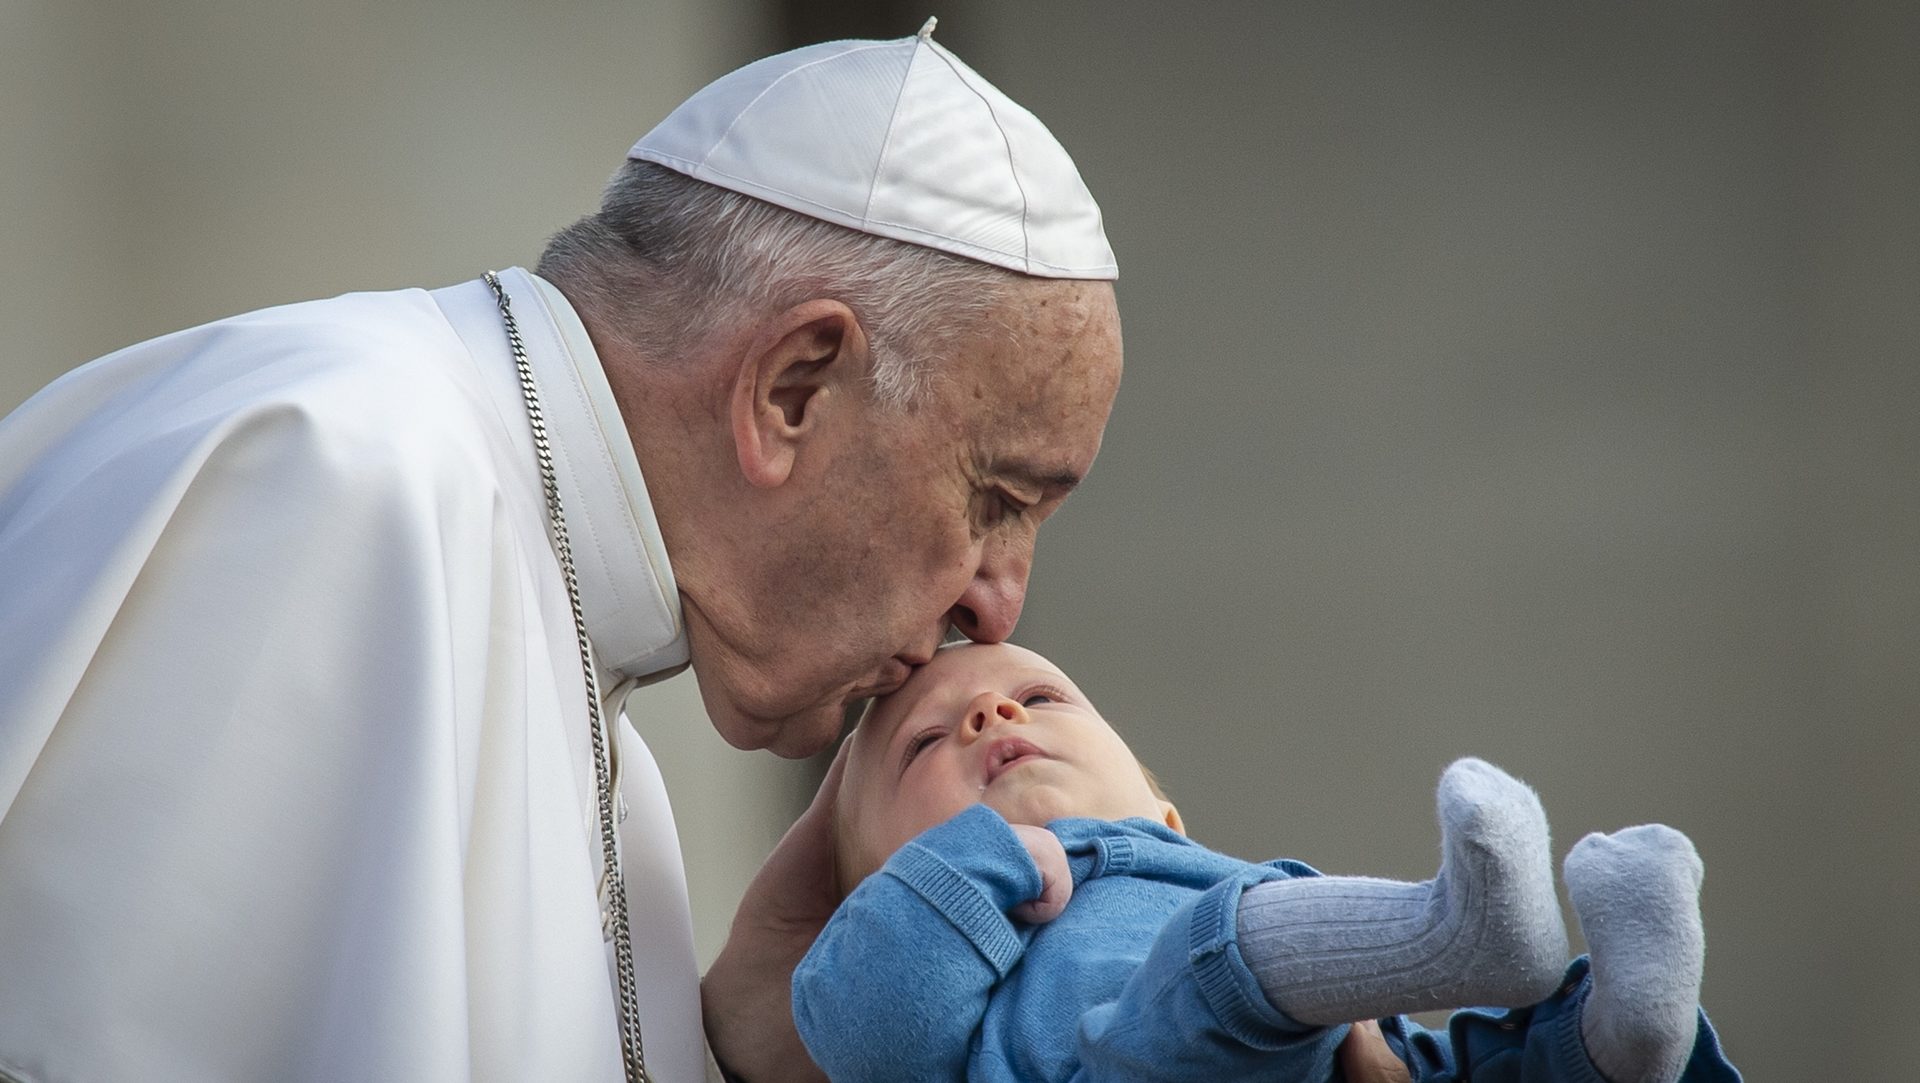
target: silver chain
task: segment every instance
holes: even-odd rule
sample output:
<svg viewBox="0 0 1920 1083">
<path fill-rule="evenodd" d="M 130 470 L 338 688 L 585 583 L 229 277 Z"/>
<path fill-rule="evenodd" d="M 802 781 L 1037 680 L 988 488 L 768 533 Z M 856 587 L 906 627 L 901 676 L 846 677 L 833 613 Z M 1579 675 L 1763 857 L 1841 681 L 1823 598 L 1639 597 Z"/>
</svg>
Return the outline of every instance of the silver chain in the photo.
<svg viewBox="0 0 1920 1083">
<path fill-rule="evenodd" d="M 648 1083 L 643 1054 L 636 981 L 626 895 L 616 842 L 615 801 L 597 677 L 592 661 L 578 581 L 544 419 L 531 367 L 506 293 L 496 272 L 488 271 L 484 277 L 496 297 L 510 345 L 531 426 L 555 549 L 567 588 L 586 685 L 604 870 L 609 890 L 619 996 L 620 1026 L 627 1083 Z"/>
</svg>

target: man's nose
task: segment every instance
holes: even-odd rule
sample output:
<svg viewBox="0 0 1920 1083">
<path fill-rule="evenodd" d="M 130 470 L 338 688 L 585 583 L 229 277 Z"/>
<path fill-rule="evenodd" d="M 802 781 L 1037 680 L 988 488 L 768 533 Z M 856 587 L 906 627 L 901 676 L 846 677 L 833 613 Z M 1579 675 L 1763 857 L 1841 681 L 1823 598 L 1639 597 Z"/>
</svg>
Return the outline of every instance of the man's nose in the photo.
<svg viewBox="0 0 1920 1083">
<path fill-rule="evenodd" d="M 1032 542 L 1030 536 L 1024 540 L 992 543 L 960 598 L 947 615 L 952 626 L 969 639 L 981 643 L 1000 643 L 1011 636 L 1022 611 L 1032 559 Z"/>
<path fill-rule="evenodd" d="M 997 692 L 982 692 L 969 702 L 959 730 L 959 738 L 963 747 L 983 736 L 990 730 L 1002 724 L 1010 723 L 1025 724 L 1030 720 L 1026 709 L 1018 702 Z"/>
</svg>

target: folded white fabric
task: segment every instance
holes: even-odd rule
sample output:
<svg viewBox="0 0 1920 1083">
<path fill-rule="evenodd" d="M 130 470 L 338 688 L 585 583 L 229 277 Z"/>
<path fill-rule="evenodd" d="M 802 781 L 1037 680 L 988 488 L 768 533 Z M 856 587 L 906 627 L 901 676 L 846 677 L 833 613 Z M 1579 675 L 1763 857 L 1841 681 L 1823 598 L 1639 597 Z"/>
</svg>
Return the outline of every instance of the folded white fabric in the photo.
<svg viewBox="0 0 1920 1083">
<path fill-rule="evenodd" d="M 853 229 L 925 246 L 1037 276 L 1083 279 L 1116 279 L 1117 267 L 1097 206 L 1068 154 L 1041 122 L 932 39 L 933 19 L 915 36 L 889 41 L 849 40 L 812 45 L 760 60 L 719 78 L 689 98 L 635 144 L 628 157 L 659 163 L 689 176 Z"/>
</svg>

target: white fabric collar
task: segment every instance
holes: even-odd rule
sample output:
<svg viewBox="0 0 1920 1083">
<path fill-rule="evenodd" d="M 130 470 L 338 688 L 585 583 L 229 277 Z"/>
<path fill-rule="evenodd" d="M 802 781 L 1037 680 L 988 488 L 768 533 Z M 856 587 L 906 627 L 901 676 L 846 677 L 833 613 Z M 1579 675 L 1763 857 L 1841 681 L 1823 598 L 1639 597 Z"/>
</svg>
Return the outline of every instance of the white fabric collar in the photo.
<svg viewBox="0 0 1920 1083">
<path fill-rule="evenodd" d="M 588 632 L 601 668 L 614 674 L 615 682 L 660 680 L 686 667 L 689 651 L 676 584 L 639 464 L 613 394 L 584 325 L 558 288 L 521 268 L 513 267 L 500 272 L 534 375 L 546 419 L 556 478 L 567 522 Z M 497 310 L 492 318 L 498 345 L 470 342 L 482 358 L 495 353 L 510 357 Z M 492 292 L 480 285 L 490 305 Z"/>
</svg>

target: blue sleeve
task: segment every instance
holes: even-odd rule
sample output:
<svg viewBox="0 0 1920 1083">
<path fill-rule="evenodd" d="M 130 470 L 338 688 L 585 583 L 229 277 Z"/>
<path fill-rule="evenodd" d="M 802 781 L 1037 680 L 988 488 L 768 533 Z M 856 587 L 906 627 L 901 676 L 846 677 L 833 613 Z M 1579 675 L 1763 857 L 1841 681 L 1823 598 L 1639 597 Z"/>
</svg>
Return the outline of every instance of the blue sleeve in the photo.
<svg viewBox="0 0 1920 1083">
<path fill-rule="evenodd" d="M 1589 986 L 1587 958 L 1583 957 L 1571 964 L 1557 994 L 1528 1008 L 1506 1010 L 1469 1009 L 1450 1016 L 1446 1033 L 1428 1030 L 1401 1016 L 1380 1021 L 1390 1047 L 1409 1065 L 1415 1083 L 1453 1083 L 1469 1079 L 1476 1083 L 1608 1083 L 1590 1061 L 1580 1036 L 1580 1012 Z M 1702 1010 L 1693 1052 L 1679 1083 L 1739 1083 L 1741 1076 L 1725 1057 L 1716 1034 Z"/>
<path fill-rule="evenodd" d="M 990 991 L 1022 957 L 1026 940 L 1006 916 L 1007 909 L 1039 895 L 1042 880 L 1024 845 L 997 812 L 976 805 L 906 845 L 842 903 L 793 975 L 793 1014 L 798 1031 L 814 1060 L 835 1081 L 963 1080 L 974 1037 L 986 1010 Z"/>
<path fill-rule="evenodd" d="M 1317 1027 L 1299 1023 L 1271 1006 L 1238 951 L 1236 937 L 1238 900 L 1247 885 L 1276 875 L 1270 867 L 1250 867 L 1244 874 L 1220 882 L 1183 906 L 1162 928 L 1145 960 L 1114 1001 L 1093 1008 L 1081 1016 L 1078 1038 L 1080 1070 L 1073 1078 L 1088 1083 L 1109 1080 L 1167 1081 L 1263 1079 L 1333 1079 L 1335 1052 L 1348 1027 Z"/>
</svg>

